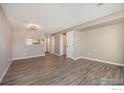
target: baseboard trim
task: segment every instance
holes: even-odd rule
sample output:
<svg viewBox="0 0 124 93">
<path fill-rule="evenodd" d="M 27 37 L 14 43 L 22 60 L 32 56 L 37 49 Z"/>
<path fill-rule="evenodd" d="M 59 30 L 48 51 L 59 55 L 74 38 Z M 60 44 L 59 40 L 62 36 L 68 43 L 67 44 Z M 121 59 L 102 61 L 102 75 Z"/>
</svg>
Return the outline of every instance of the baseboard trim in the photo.
<svg viewBox="0 0 124 93">
<path fill-rule="evenodd" d="M 73 60 L 83 59 L 85 57 L 75 57 L 77 58 L 73 58 Z"/>
<path fill-rule="evenodd" d="M 114 63 L 109 61 L 101 60 L 93 58 L 85 57 L 80 57 L 82 56 L 75 58 L 74 59 L 74 60 L 81 59 L 85 59 L 95 61 L 99 62 L 106 63 L 119 66 L 123 66 L 124 68 L 124 64 L 114 62 Z"/>
<path fill-rule="evenodd" d="M 53 54 L 57 56 L 62 56 L 60 54 L 54 53 Z"/>
<path fill-rule="evenodd" d="M 31 56 L 24 57 L 14 58 L 11 60 L 16 60 L 25 59 L 38 57 L 45 56 L 45 54 L 41 55 Z"/>
<path fill-rule="evenodd" d="M 51 54 L 56 54 L 53 52 L 48 52 Z"/>
<path fill-rule="evenodd" d="M 12 59 L 7 61 L 10 61 L 3 74 L 0 79 L 0 84 L 1 84 L 3 79 L 9 68 L 12 62 Z"/>
</svg>

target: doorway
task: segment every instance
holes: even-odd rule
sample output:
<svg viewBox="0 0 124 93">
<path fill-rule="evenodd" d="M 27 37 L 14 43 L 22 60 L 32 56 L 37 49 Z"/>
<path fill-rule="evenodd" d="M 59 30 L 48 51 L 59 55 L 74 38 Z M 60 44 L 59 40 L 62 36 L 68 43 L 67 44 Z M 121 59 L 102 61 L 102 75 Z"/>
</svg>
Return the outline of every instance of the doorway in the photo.
<svg viewBox="0 0 124 93">
<path fill-rule="evenodd" d="M 62 55 L 66 56 L 66 33 L 61 33 L 60 36 L 60 55 Z"/>
</svg>

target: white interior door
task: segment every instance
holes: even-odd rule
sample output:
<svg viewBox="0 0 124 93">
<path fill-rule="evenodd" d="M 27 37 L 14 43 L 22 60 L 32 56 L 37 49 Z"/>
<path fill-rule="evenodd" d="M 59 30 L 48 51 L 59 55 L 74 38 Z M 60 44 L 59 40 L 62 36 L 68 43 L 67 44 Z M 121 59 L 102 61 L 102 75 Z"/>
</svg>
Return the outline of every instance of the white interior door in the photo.
<svg viewBox="0 0 124 93">
<path fill-rule="evenodd" d="M 63 34 L 60 34 L 60 55 L 63 55 Z"/>
<path fill-rule="evenodd" d="M 63 44 L 64 42 L 63 47 L 63 55 L 66 55 L 66 35 L 63 35 Z"/>
<path fill-rule="evenodd" d="M 66 55 L 66 35 L 64 34 L 60 34 L 60 55 Z"/>
<path fill-rule="evenodd" d="M 74 37 L 74 31 L 69 31 L 71 32 L 67 32 L 66 35 L 66 57 L 69 58 L 73 58 L 73 51 Z"/>
<path fill-rule="evenodd" d="M 55 37 L 53 35 L 51 38 L 51 53 L 55 53 Z"/>
</svg>

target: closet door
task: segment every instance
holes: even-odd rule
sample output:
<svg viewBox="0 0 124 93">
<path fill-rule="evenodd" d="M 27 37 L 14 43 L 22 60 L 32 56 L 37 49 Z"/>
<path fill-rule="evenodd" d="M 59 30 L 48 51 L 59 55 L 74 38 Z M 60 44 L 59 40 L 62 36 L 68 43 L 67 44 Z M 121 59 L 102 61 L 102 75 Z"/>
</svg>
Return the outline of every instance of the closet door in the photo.
<svg viewBox="0 0 124 93">
<path fill-rule="evenodd" d="M 53 35 L 51 38 L 51 53 L 55 53 L 55 37 Z"/>
<path fill-rule="evenodd" d="M 67 32 L 66 35 L 66 57 L 69 58 L 73 58 L 73 54 L 74 42 L 74 31 L 69 31 L 71 32 Z"/>
</svg>

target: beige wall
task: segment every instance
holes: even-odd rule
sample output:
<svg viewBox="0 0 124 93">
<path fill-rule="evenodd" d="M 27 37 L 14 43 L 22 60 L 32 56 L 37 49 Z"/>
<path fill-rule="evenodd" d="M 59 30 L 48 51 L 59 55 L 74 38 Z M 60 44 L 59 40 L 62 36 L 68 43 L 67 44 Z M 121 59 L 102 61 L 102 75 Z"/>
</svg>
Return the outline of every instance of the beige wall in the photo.
<svg viewBox="0 0 124 93">
<path fill-rule="evenodd" d="M 1 81 L 7 70 L 7 69 L 11 63 L 12 57 L 12 50 L 11 52 L 12 48 L 12 33 L 11 28 L 3 11 L 1 7 L 0 8 L 0 83 Z"/>
<path fill-rule="evenodd" d="M 121 24 L 117 24 L 104 27 L 96 29 L 85 31 L 79 32 L 77 31 L 75 35 L 75 49 L 74 47 L 75 54 L 75 58 L 80 57 L 85 57 L 92 58 L 100 60 L 113 62 L 117 63 L 121 63 L 124 64 L 124 23 L 119 23 Z"/>
<path fill-rule="evenodd" d="M 13 28 L 13 59 L 26 57 L 37 56 L 44 56 L 45 54 L 44 55 L 45 49 L 45 43 L 42 43 L 39 45 L 26 46 L 26 37 L 30 37 L 27 35 L 30 35 L 26 33 L 26 29 L 18 28 Z M 43 38 L 45 38 L 45 35 L 43 35 L 39 33 L 40 35 L 41 40 Z"/>
</svg>

